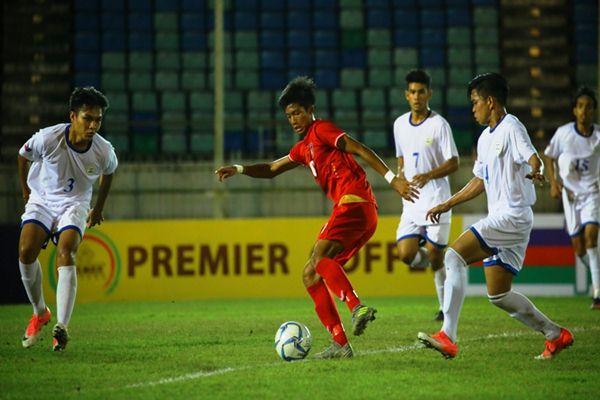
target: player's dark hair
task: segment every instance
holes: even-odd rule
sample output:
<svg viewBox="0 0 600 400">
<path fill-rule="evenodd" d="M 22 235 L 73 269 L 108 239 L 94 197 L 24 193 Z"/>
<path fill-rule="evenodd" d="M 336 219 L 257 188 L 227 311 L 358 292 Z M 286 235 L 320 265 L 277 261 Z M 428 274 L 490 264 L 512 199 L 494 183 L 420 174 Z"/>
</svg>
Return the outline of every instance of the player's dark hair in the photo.
<svg viewBox="0 0 600 400">
<path fill-rule="evenodd" d="M 597 102 L 596 93 L 590 88 L 586 86 L 580 86 L 574 94 L 571 101 L 573 109 L 576 106 L 578 99 L 583 96 L 588 96 L 592 100 L 594 109 L 597 109 Z"/>
<path fill-rule="evenodd" d="M 278 104 L 284 111 L 289 104 L 296 103 L 307 109 L 315 104 L 315 93 L 316 85 L 312 78 L 305 76 L 298 76 L 290 81 L 283 90 L 278 100 Z"/>
<path fill-rule="evenodd" d="M 103 93 L 91 86 L 86 87 L 76 87 L 71 94 L 69 102 L 70 111 L 79 112 L 84 106 L 91 107 L 100 107 L 103 112 L 109 107 L 109 101 Z"/>
<path fill-rule="evenodd" d="M 490 72 L 492 73 L 485 73 L 478 75 L 469 82 L 468 87 L 467 96 L 470 100 L 471 91 L 475 90 L 480 97 L 495 97 L 500 104 L 506 105 L 509 92 L 509 87 L 505 78 L 501 74 Z"/>
<path fill-rule="evenodd" d="M 428 73 L 423 70 L 419 69 L 413 69 L 408 72 L 405 78 L 407 85 L 407 89 L 410 83 L 420 83 L 426 85 L 430 89 L 432 79 Z"/>
</svg>

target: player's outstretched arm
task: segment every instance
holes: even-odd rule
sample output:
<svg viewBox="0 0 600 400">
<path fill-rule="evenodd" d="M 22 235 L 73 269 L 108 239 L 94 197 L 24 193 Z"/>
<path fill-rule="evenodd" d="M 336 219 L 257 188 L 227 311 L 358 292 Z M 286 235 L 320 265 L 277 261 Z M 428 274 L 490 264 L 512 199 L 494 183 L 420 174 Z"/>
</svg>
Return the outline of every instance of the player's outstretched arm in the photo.
<svg viewBox="0 0 600 400">
<path fill-rule="evenodd" d="M 477 177 L 473 177 L 460 191 L 451 196 L 448 200 L 429 210 L 426 215 L 426 219 L 438 224 L 441 214 L 447 212 L 457 205 L 470 200 L 476 197 L 485 191 L 485 186 L 483 180 Z"/>
<path fill-rule="evenodd" d="M 100 225 L 104 220 L 103 213 L 103 209 L 111 187 L 113 179 L 114 173 L 109 175 L 102 175 L 100 178 L 100 182 L 99 186 L 98 193 L 94 207 L 90 209 L 88 216 L 87 223 L 88 228 L 92 227 L 96 225 Z"/>
<path fill-rule="evenodd" d="M 556 199 L 560 198 L 562 190 L 562 184 L 557 177 L 556 173 L 557 169 L 555 167 L 556 160 L 550 157 L 545 156 L 545 163 L 547 175 L 550 185 L 550 193 L 551 197 Z"/>
<path fill-rule="evenodd" d="M 27 178 L 29 167 L 29 161 L 24 157 L 18 154 L 17 159 L 18 172 L 19 180 L 22 192 L 22 197 L 25 202 L 27 202 L 29 198 L 31 191 L 27 183 Z"/>
<path fill-rule="evenodd" d="M 544 172 L 544 164 L 536 152 L 528 159 L 527 163 L 532 167 L 532 172 L 526 175 L 525 178 L 532 180 L 533 184 L 538 183 L 541 187 L 545 181 Z"/>
<path fill-rule="evenodd" d="M 393 189 L 397 191 L 405 200 L 412 202 L 418 198 L 420 192 L 411 183 L 397 176 L 372 149 L 359 142 L 347 135 L 343 135 L 338 139 L 337 146 L 340 150 L 359 156 L 368 163 L 371 167 L 385 178 Z"/>
<path fill-rule="evenodd" d="M 237 174 L 243 174 L 251 177 L 271 179 L 280 174 L 296 167 L 301 164 L 294 162 L 287 156 L 286 156 L 269 163 L 264 163 L 249 165 L 241 165 L 237 164 L 218 168 L 214 173 L 218 175 L 219 181 L 222 181 Z"/>
</svg>

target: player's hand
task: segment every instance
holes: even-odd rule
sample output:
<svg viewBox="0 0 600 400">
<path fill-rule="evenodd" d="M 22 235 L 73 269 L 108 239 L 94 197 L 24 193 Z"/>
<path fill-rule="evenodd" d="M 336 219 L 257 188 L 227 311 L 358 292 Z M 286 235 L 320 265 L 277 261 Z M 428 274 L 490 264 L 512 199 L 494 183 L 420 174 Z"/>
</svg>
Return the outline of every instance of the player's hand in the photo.
<svg viewBox="0 0 600 400">
<path fill-rule="evenodd" d="M 552 198 L 559 199 L 561 196 L 563 185 L 559 182 L 554 182 L 552 183 L 551 184 L 550 191 L 550 195 Z"/>
<path fill-rule="evenodd" d="M 532 180 L 532 183 L 537 184 L 535 183 L 539 184 L 540 187 L 543 186 L 543 185 L 546 179 L 542 172 L 538 172 L 540 171 L 536 172 L 525 175 L 526 178 Z"/>
<path fill-rule="evenodd" d="M 397 176 L 392 180 L 391 185 L 402 197 L 404 199 L 410 202 L 413 202 L 418 199 L 419 195 L 419 191 L 412 183 L 400 178 Z"/>
<path fill-rule="evenodd" d="M 225 166 L 221 167 L 215 171 L 215 174 L 217 174 L 220 182 L 221 182 L 225 179 L 237 174 L 237 170 L 236 167 L 232 166 Z"/>
<path fill-rule="evenodd" d="M 418 174 L 414 176 L 411 182 L 415 187 L 421 188 L 427 184 L 431 179 L 428 173 L 423 173 L 425 174 Z"/>
<path fill-rule="evenodd" d="M 434 223 L 439 223 L 441 214 L 450 211 L 451 207 L 446 203 L 444 202 L 434 207 L 427 212 L 426 216 L 426 220 L 429 220 Z"/>
<path fill-rule="evenodd" d="M 101 225 L 101 223 L 105 220 L 101 211 L 96 211 L 93 207 L 88 214 L 87 223 L 87 228 L 90 228 L 96 225 Z"/>
</svg>

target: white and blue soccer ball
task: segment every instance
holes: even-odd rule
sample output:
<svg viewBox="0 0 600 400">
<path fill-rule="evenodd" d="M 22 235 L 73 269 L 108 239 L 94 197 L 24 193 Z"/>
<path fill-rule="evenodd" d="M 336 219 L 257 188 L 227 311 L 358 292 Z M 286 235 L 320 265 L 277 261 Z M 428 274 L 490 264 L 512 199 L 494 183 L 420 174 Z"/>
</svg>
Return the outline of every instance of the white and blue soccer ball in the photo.
<svg viewBox="0 0 600 400">
<path fill-rule="evenodd" d="M 308 354 L 311 348 L 312 342 L 312 337 L 308 327 L 301 323 L 293 321 L 289 321 L 283 323 L 276 332 L 275 339 L 275 349 L 278 355 L 285 361 L 292 361 L 304 359 Z"/>
</svg>

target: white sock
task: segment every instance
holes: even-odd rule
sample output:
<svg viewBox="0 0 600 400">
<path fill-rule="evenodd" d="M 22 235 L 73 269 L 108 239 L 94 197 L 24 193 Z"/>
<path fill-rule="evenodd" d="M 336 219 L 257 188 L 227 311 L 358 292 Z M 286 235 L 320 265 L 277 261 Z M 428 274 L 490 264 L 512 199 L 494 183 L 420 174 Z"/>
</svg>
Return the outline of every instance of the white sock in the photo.
<svg viewBox="0 0 600 400">
<path fill-rule="evenodd" d="M 518 320 L 533 330 L 542 332 L 547 339 L 552 340 L 558 338 L 561 328 L 540 311 L 536 307 L 527 297 L 517 292 L 511 290 L 507 292 L 495 296 L 488 295 L 490 302 L 496 306 L 508 312 L 510 316 Z"/>
<path fill-rule="evenodd" d="M 414 268 L 420 269 L 424 269 L 425 268 L 429 265 L 428 250 L 424 247 L 420 247 L 417 252 L 413 260 L 411 261 L 410 266 Z"/>
<path fill-rule="evenodd" d="M 453 342 L 456 342 L 459 316 L 464 301 L 467 282 L 467 270 L 468 266 L 460 255 L 451 248 L 448 248 L 445 254 L 445 258 L 444 262 L 446 271 L 446 279 L 444 283 L 444 297 L 443 304 L 444 320 L 442 329 Z"/>
<path fill-rule="evenodd" d="M 58 268 L 58 272 L 57 295 L 56 299 L 57 305 L 57 322 L 65 326 L 68 326 L 72 313 L 75 301 L 77 286 L 77 275 L 75 266 L 63 266 Z"/>
<path fill-rule="evenodd" d="M 600 262 L 599 258 L 598 246 L 593 248 L 587 248 L 586 254 L 589 259 L 589 267 L 591 275 L 592 281 L 592 285 L 594 290 L 593 297 L 596 298 L 600 297 Z"/>
<path fill-rule="evenodd" d="M 33 307 L 34 314 L 38 315 L 42 315 L 46 309 L 46 305 L 43 294 L 42 275 L 41 266 L 37 258 L 32 264 L 24 264 L 19 259 L 19 267 L 21 275 L 21 278 L 29 300 Z"/>
<path fill-rule="evenodd" d="M 443 267 L 434 272 L 434 281 L 440 309 L 441 310 L 443 309 L 444 291 L 444 283 L 446 278 L 446 274 L 445 267 Z"/>
<path fill-rule="evenodd" d="M 581 257 L 576 255 L 577 258 L 583 263 L 585 267 L 589 269 L 590 267 L 590 262 L 588 254 L 587 253 L 582 256 Z"/>
</svg>

